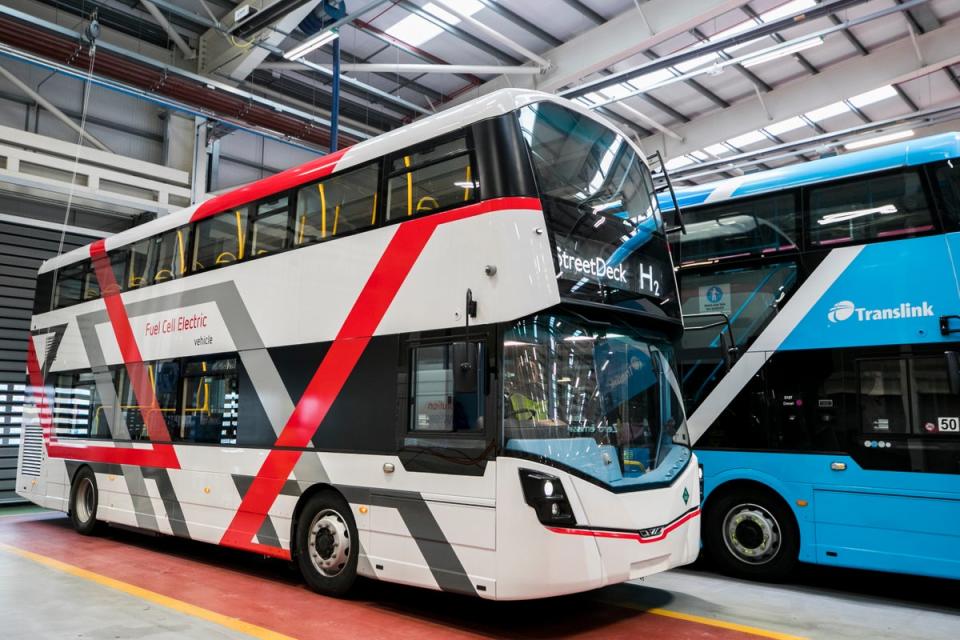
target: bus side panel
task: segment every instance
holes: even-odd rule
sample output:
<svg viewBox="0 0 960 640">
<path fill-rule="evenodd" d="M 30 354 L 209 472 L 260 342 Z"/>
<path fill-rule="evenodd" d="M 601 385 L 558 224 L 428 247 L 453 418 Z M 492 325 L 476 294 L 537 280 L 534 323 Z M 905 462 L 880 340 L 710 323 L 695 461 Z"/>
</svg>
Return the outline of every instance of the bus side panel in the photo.
<svg viewBox="0 0 960 640">
<path fill-rule="evenodd" d="M 960 498 L 929 497 L 913 494 L 890 495 L 865 489 L 859 492 L 816 489 L 814 501 L 817 521 L 817 544 L 820 563 L 953 578 L 960 578 Z"/>
<path fill-rule="evenodd" d="M 858 568 L 897 571 L 960 579 L 960 478 L 941 474 L 863 470 L 851 456 L 844 455 L 698 450 L 697 455 L 703 465 L 706 500 L 730 481 L 747 480 L 764 485 L 778 494 L 790 507 L 800 525 L 800 561 Z M 835 463 L 846 466 L 844 471 L 834 471 L 831 467 Z M 807 500 L 807 507 L 799 507 L 797 500 Z"/>
<path fill-rule="evenodd" d="M 799 507 L 797 502 L 805 500 L 810 504 L 813 497 L 814 476 L 816 465 L 807 455 L 782 453 L 749 453 L 733 451 L 698 449 L 696 455 L 703 467 L 704 479 L 704 501 L 706 505 L 717 489 L 736 481 L 751 481 L 764 486 L 778 494 L 790 508 L 797 522 L 800 535 L 799 560 L 806 562 L 817 562 L 814 513 L 812 509 Z"/>
</svg>

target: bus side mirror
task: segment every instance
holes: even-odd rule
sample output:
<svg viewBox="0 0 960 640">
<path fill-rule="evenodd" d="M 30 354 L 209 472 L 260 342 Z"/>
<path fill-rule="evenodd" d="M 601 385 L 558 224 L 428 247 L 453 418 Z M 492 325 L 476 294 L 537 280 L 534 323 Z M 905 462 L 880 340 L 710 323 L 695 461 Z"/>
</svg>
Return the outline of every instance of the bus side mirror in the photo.
<svg viewBox="0 0 960 640">
<path fill-rule="evenodd" d="M 960 354 L 954 351 L 945 351 L 945 355 L 950 391 L 955 395 L 960 395 Z"/>
</svg>

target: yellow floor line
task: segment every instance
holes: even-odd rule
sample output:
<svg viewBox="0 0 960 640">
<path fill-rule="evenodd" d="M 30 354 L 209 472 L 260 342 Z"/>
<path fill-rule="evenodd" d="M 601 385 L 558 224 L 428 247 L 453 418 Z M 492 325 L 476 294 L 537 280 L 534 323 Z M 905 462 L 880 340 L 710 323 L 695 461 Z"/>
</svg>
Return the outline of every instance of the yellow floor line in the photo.
<svg viewBox="0 0 960 640">
<path fill-rule="evenodd" d="M 775 640 L 807 640 L 803 637 L 732 622 L 658 608 L 644 609 L 647 613 L 726 629 L 737 631 Z"/>
<path fill-rule="evenodd" d="M 0 550 L 25 558 L 45 566 L 142 599 L 187 615 L 218 624 L 229 629 L 263 640 L 295 640 L 289 636 L 179 600 L 118 580 L 105 576 L 38 554 L 5 544 L 0 542 Z"/>
</svg>

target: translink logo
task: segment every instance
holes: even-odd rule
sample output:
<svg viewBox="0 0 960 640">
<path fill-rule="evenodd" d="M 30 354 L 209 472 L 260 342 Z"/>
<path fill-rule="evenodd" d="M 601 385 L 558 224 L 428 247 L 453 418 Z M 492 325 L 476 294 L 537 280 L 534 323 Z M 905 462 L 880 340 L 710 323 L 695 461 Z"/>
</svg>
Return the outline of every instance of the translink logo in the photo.
<svg viewBox="0 0 960 640">
<path fill-rule="evenodd" d="M 835 303 L 827 314 L 830 322 L 835 323 L 845 321 L 856 315 L 856 321 L 895 320 L 934 316 L 934 308 L 926 300 L 917 305 L 905 302 L 896 307 L 870 309 L 856 306 L 854 302 L 846 300 Z"/>
</svg>

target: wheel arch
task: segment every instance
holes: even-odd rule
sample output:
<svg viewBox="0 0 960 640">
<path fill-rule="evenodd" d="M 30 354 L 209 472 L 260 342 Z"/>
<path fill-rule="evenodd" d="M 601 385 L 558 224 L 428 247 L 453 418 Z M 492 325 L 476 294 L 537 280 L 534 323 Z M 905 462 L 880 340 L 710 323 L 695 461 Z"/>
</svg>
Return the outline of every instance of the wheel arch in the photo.
<svg viewBox="0 0 960 640">
<path fill-rule="evenodd" d="M 766 482 L 760 479 L 749 477 L 733 477 L 725 480 L 714 486 L 707 494 L 704 499 L 703 508 L 704 513 L 710 513 L 712 508 L 721 498 L 741 491 L 758 490 L 769 495 L 774 499 L 780 502 L 792 516 L 794 529 L 798 537 L 798 544 L 803 538 L 803 529 L 800 518 L 794 507 L 785 495 L 783 490 L 777 488 L 778 482 Z"/>
<path fill-rule="evenodd" d="M 328 483 L 317 483 L 307 488 L 299 497 L 293 512 L 291 519 L 289 541 L 291 559 L 295 559 L 298 552 L 297 545 L 297 528 L 299 520 L 305 506 L 314 496 L 327 491 L 335 493 L 339 496 L 349 505 L 349 502 L 340 490 Z"/>
</svg>

